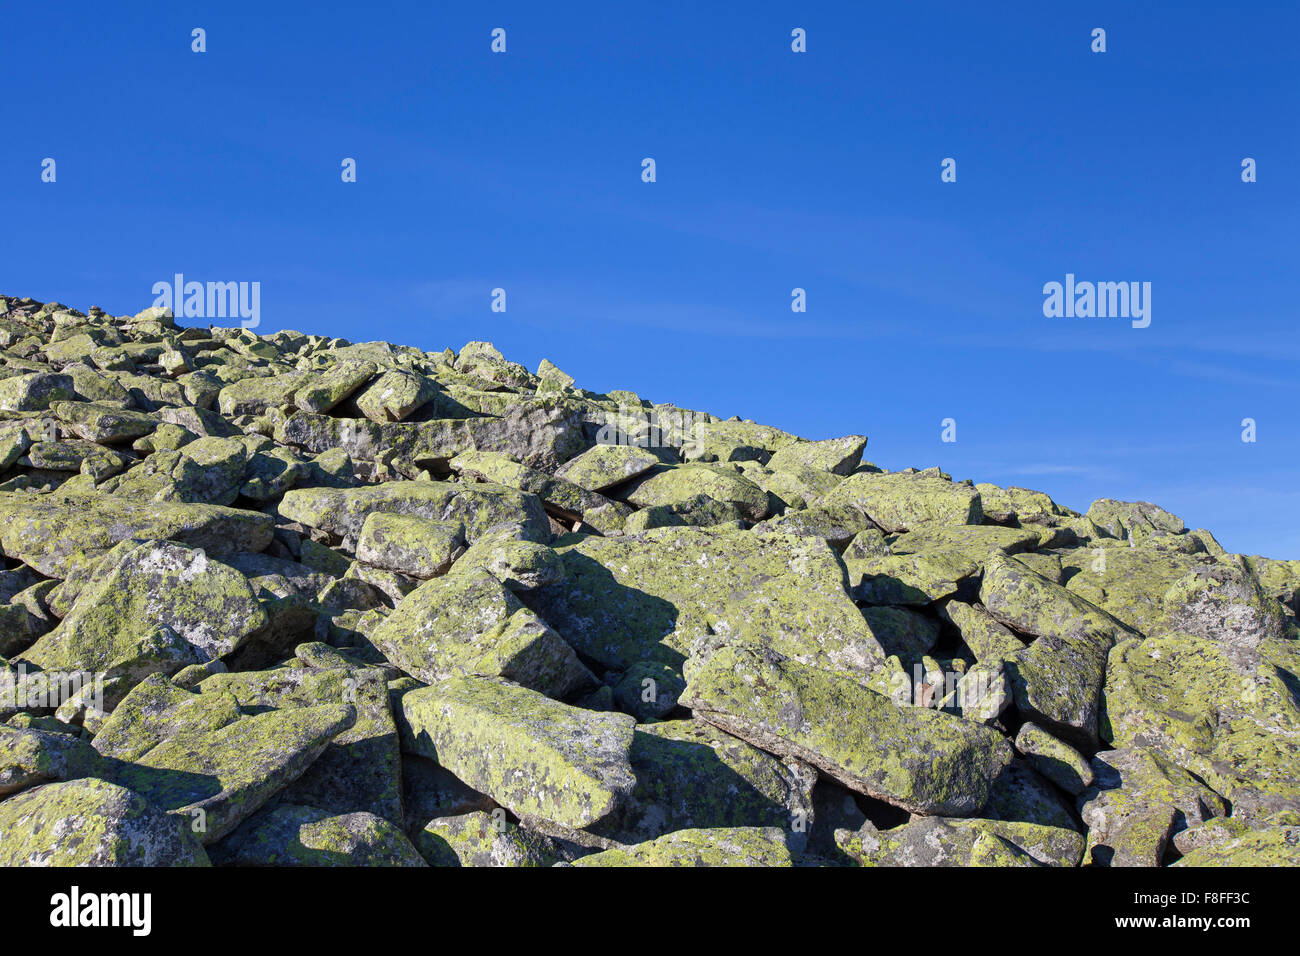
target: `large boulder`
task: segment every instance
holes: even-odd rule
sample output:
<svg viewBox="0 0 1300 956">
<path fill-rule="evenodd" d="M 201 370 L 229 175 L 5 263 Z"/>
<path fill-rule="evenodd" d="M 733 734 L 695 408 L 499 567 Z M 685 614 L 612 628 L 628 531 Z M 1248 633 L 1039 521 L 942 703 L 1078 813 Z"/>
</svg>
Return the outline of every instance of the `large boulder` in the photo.
<svg viewBox="0 0 1300 956">
<path fill-rule="evenodd" d="M 665 528 L 619 538 L 588 537 L 566 546 L 558 545 L 566 573 L 563 582 L 539 589 L 531 603 L 584 657 L 611 668 L 625 669 L 640 661 L 653 661 L 680 665 L 697 635 L 712 633 L 734 641 L 770 647 L 791 658 L 846 673 L 866 682 L 883 664 L 886 655 L 844 589 L 842 567 L 833 551 L 820 540 L 789 535 L 726 532 L 684 528 Z"/>
<path fill-rule="evenodd" d="M 459 521 L 465 526 L 467 540 L 472 543 L 483 531 L 502 523 L 512 522 L 524 526 L 535 541 L 549 537 L 549 526 L 540 501 L 536 496 L 498 485 L 423 481 L 394 481 L 383 484 L 356 488 L 302 488 L 287 492 L 279 506 L 280 514 L 287 519 L 344 538 L 357 539 L 369 514 L 378 513 L 414 516 L 439 521 Z"/>
<path fill-rule="evenodd" d="M 598 682 L 560 635 L 520 602 L 513 592 L 485 570 L 429 580 L 403 598 L 395 610 L 370 635 L 370 639 L 398 668 L 428 683 L 452 676 L 475 675 L 505 678 L 553 697 L 566 699 Z"/>
<path fill-rule="evenodd" d="M 167 501 L 141 501 L 108 495 L 64 494 L 0 494 L 0 541 L 6 554 L 17 557 L 40 573 L 59 578 L 99 557 L 120 542 L 131 538 L 169 540 L 216 555 L 263 551 L 272 541 L 272 521 L 266 514 L 218 506 Z"/>
<path fill-rule="evenodd" d="M 95 579 L 80 592 L 72 609 L 54 630 L 23 652 L 22 660 L 45 671 L 83 671 L 102 675 L 106 680 L 121 679 L 117 690 L 124 691 L 152 673 L 171 674 L 188 665 L 208 663 L 232 653 L 268 623 L 267 614 L 242 573 L 210 559 L 203 550 L 165 541 L 147 542 L 115 552 L 111 566 L 98 568 Z"/>
<path fill-rule="evenodd" d="M 902 473 L 882 474 L 859 472 L 848 477 L 823 499 L 822 504 L 846 503 L 858 508 L 878 526 L 892 533 L 914 530 L 930 524 L 963 525 L 979 525 L 983 516 L 979 492 L 971 485 L 954 483 L 943 478 Z"/>
<path fill-rule="evenodd" d="M 136 866 L 210 866 L 207 855 L 185 819 L 164 812 L 139 794 L 99 779 L 82 779 L 37 787 L 0 802 L 0 866 Z"/>
<path fill-rule="evenodd" d="M 687 685 L 680 700 L 698 717 L 765 750 L 808 762 L 849 788 L 916 813 L 953 816 L 976 814 L 988 799 L 993 778 L 1012 758 L 1011 747 L 995 730 L 928 708 L 896 706 L 891 699 L 850 679 L 778 656 L 769 650 L 744 646 L 724 646 L 687 661 Z"/>
<path fill-rule="evenodd" d="M 621 811 L 637 782 L 629 759 L 636 721 L 628 715 L 588 711 L 560 703 L 500 678 L 463 677 L 408 692 L 401 699 L 406 750 L 435 760 L 473 788 L 486 794 L 519 816 L 537 817 L 563 827 L 583 828 Z"/>
</svg>

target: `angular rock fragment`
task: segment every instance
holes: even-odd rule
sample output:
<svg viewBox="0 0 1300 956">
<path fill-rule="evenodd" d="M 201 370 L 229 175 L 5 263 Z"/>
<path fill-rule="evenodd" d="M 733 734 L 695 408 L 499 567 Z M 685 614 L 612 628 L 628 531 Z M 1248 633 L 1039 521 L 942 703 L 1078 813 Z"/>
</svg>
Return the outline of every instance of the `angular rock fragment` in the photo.
<svg viewBox="0 0 1300 956">
<path fill-rule="evenodd" d="M 1038 772 L 1065 791 L 1076 796 L 1088 788 L 1093 782 L 1093 772 L 1086 758 L 1073 748 L 1048 733 L 1033 723 L 1024 723 L 1015 739 L 1016 748 Z"/>
<path fill-rule="evenodd" d="M 484 570 L 427 581 L 403 599 L 394 611 L 370 635 L 370 640 L 396 665 L 417 678 L 430 683 L 452 676 L 474 675 L 502 677 L 556 698 L 568 698 L 598 683 L 563 638 L 523 604 L 505 585 Z"/>
<path fill-rule="evenodd" d="M 604 866 L 696 867 L 711 866 L 734 867 L 786 867 L 794 865 L 795 859 L 787 844 L 787 834 L 778 828 L 737 827 L 705 829 L 682 829 L 644 843 L 621 849 L 612 849 L 584 857 L 574 862 L 575 866 Z"/>
<path fill-rule="evenodd" d="M 139 794 L 99 779 L 84 779 L 36 787 L 0 802 L 0 866 L 210 866 L 208 856 L 184 819 L 165 813 Z"/>
<path fill-rule="evenodd" d="M 566 573 L 563 583 L 540 590 L 532 604 L 583 656 L 609 667 L 626 668 L 639 660 L 680 664 L 698 635 L 712 633 L 733 641 L 770 647 L 790 657 L 868 679 L 886 657 L 860 612 L 844 592 L 842 571 L 834 553 L 822 541 L 779 534 L 717 533 L 696 529 L 668 528 L 620 538 L 588 537 L 560 550 Z"/>
<path fill-rule="evenodd" d="M 867 441 L 866 436 L 848 436 L 841 438 L 812 442 L 798 442 L 787 444 L 775 451 L 766 466 L 773 471 L 791 470 L 797 468 L 809 468 L 847 477 L 859 466 Z"/>
<path fill-rule="evenodd" d="M 134 440 L 151 433 L 157 428 L 159 421 L 143 413 L 89 402 L 60 401 L 53 404 L 50 410 L 69 427 L 72 433 L 85 440 L 105 444 L 116 444 Z"/>
<path fill-rule="evenodd" d="M 677 457 L 657 448 L 644 448 L 628 445 L 610 445 L 598 444 L 561 465 L 556 471 L 556 475 L 592 492 L 604 492 L 624 482 L 642 475 L 660 465 L 674 463 Z"/>
<path fill-rule="evenodd" d="M 357 545 L 357 558 L 364 563 L 425 579 L 445 574 L 465 549 L 463 524 L 430 520 L 418 516 L 373 512 L 365 519 Z"/>
<path fill-rule="evenodd" d="M 233 700 L 243 712 L 256 713 L 271 707 L 278 710 L 336 705 L 351 706 L 356 712 L 355 722 L 334 736 L 321 753 L 301 775 L 286 786 L 280 799 L 336 814 L 365 812 L 402 826 L 401 755 L 397 728 L 382 668 L 358 667 L 338 655 L 313 667 L 284 667 L 266 671 L 212 674 L 197 685 L 203 699 Z M 303 645 L 298 645 L 299 658 L 306 656 Z"/>
<path fill-rule="evenodd" d="M 120 541 L 134 538 L 169 540 L 216 555 L 260 551 L 270 544 L 273 531 L 268 515 L 238 509 L 170 501 L 143 502 L 110 495 L 0 495 L 0 541 L 6 554 L 14 555 L 39 572 L 54 577 L 65 577 L 68 572 L 102 555 Z"/>
<path fill-rule="evenodd" d="M 769 513 L 770 505 L 766 491 L 737 472 L 724 467 L 700 464 L 657 467 L 622 490 L 621 497 L 640 508 L 678 503 L 701 495 L 718 502 L 735 505 L 746 520 L 753 522 L 761 521 Z"/>
<path fill-rule="evenodd" d="M 465 676 L 406 693 L 401 699 L 407 749 L 436 761 L 466 783 L 520 816 L 535 816 L 563 826 L 583 828 L 621 810 L 637 782 L 629 757 L 636 722 L 630 716 L 586 711 L 551 700 L 538 693 L 500 679 Z"/>
<path fill-rule="evenodd" d="M 524 867 L 553 866 L 561 858 L 551 839 L 543 835 L 530 832 L 505 819 L 504 811 L 497 810 L 493 813 L 478 811 L 430 820 L 416 836 L 415 843 L 422 856 L 432 866 L 475 867 L 511 866 Z"/>
<path fill-rule="evenodd" d="M 482 531 L 504 522 L 515 522 L 527 529 L 535 541 L 548 537 L 548 525 L 539 500 L 534 496 L 516 490 L 488 484 L 464 485 L 442 482 L 412 481 L 394 481 L 379 485 L 348 489 L 325 488 L 297 489 L 286 493 L 280 505 L 280 513 L 290 520 L 343 537 L 355 537 L 360 534 L 366 518 L 373 512 L 413 516 L 442 521 L 458 520 L 464 523 L 468 540 L 472 543 Z"/>
<path fill-rule="evenodd" d="M 924 477 L 905 474 L 874 474 L 862 472 L 849 476 L 823 499 L 822 504 L 850 504 L 862 511 L 874 524 L 892 533 L 914 530 L 929 524 L 958 525 L 978 525 L 982 518 L 980 495 L 973 487 L 934 477 Z"/>
<path fill-rule="evenodd" d="M 80 592 L 75 604 L 59 626 L 22 653 L 22 660 L 45 671 L 84 671 L 122 679 L 121 692 L 153 673 L 169 674 L 191 664 L 206 663 L 231 653 L 269 621 L 243 575 L 208 558 L 204 551 L 169 542 L 149 542 L 124 550 L 110 568 L 98 568 L 98 579 Z"/>
<path fill-rule="evenodd" d="M 73 734 L 12 727 L 0 725 L 0 799 L 37 785 L 91 776 L 98 770 L 98 755 L 90 745 Z"/>
<path fill-rule="evenodd" d="M 1185 867 L 1226 866 L 1279 866 L 1294 867 L 1300 864 L 1300 825 L 1282 824 L 1248 831 L 1205 847 L 1193 850 L 1172 865 Z"/>
<path fill-rule="evenodd" d="M 846 678 L 783 658 L 769 651 L 742 646 L 721 648 L 703 658 L 692 658 L 687 665 L 688 684 L 681 700 L 696 716 L 763 749 L 808 762 L 851 789 L 919 814 L 964 815 L 977 813 L 988 799 L 993 778 L 1013 758 L 1010 747 L 995 730 L 930 709 L 896 707 L 889 699 Z"/>
<path fill-rule="evenodd" d="M 296 407 L 308 412 L 321 413 L 329 411 L 365 384 L 375 375 L 377 368 L 374 363 L 366 360 L 340 362 L 309 379 L 293 393 L 291 401 Z"/>
<path fill-rule="evenodd" d="M 1107 656 L 1115 642 L 1133 634 L 1108 614 L 1064 588 L 1042 578 L 1012 558 L 995 557 L 986 566 L 979 598 L 997 620 L 1037 639 L 1028 646 L 1003 658 L 1021 714 L 1084 746 L 1096 746 L 1101 688 L 1105 677 Z"/>
<path fill-rule="evenodd" d="M 1084 838 L 1073 830 L 1029 824 L 979 819 L 949 819 L 932 817 L 916 820 L 896 829 L 881 831 L 869 823 L 856 833 L 836 833 L 841 848 L 863 866 L 980 866 L 991 851 L 1014 857 L 1027 856 L 1040 865 L 1057 866 L 1076 866 L 1084 850 Z M 998 840 L 996 849 L 988 846 L 989 838 Z M 1000 846 L 1004 840 L 1010 847 Z"/>
<path fill-rule="evenodd" d="M 383 373 L 356 396 L 356 407 L 369 419 L 376 422 L 402 421 L 434 397 L 436 389 L 430 380 L 422 376 L 398 370 L 388 370 Z"/>
<path fill-rule="evenodd" d="M 1096 781 L 1078 800 L 1083 821 L 1088 827 L 1088 864 L 1110 866 L 1159 866 L 1173 834 L 1227 813 L 1227 805 L 1220 796 L 1183 769 L 1154 754 L 1133 748 L 1099 752 L 1092 760 Z"/>
<path fill-rule="evenodd" d="M 302 774 L 338 734 L 352 726 L 357 716 L 353 707 L 341 704 L 273 711 L 241 718 L 212 731 L 186 730 L 164 740 L 131 761 L 116 761 L 105 772 L 105 778 L 139 793 L 160 808 L 175 812 L 189 823 L 205 845 L 220 840 L 279 791 Z"/>
<path fill-rule="evenodd" d="M 0 380 L 0 411 L 9 412 L 37 411 L 49 408 L 53 403 L 70 400 L 74 397 L 74 386 L 72 378 L 68 375 L 37 372 L 30 374 L 16 376 Z"/>
<path fill-rule="evenodd" d="M 252 866 L 421 867 L 427 864 L 401 829 L 386 820 L 366 812 L 334 814 L 312 807 L 285 803 L 272 810 L 258 812 L 210 849 L 210 856 L 217 865 Z"/>
<path fill-rule="evenodd" d="M 672 720 L 637 726 L 629 757 L 638 781 L 616 826 L 593 828 L 626 844 L 639 843 L 675 830 L 756 826 L 772 827 L 789 831 L 791 846 L 803 843 L 815 823 L 812 793 L 818 774 L 813 767 L 796 759 L 779 759 L 700 720 Z"/>
</svg>

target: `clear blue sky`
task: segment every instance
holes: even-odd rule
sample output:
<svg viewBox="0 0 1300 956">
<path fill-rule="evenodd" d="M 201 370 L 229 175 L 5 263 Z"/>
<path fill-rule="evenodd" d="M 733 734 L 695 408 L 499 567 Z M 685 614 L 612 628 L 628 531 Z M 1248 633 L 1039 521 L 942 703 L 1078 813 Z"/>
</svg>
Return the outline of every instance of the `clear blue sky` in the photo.
<svg viewBox="0 0 1300 956">
<path fill-rule="evenodd" d="M 263 326 L 440 348 L 485 338 L 531 368 L 545 355 L 592 390 L 619 388 L 724 416 L 737 414 L 815 438 L 867 433 L 869 458 L 889 468 L 938 464 L 958 477 L 1039 488 L 1080 511 L 1096 496 L 1151 500 L 1214 532 L 1229 550 L 1300 559 L 1300 314 L 1297 5 L 1178 3 L 441 3 L 56 3 L 3 5 L 0 291 L 124 313 L 150 305 L 152 284 L 182 271 L 189 279 L 261 282 Z M 1152 282 L 1152 323 L 1044 317 L 1042 286 L 1070 272 L 1082 280 Z M 791 28 L 807 29 L 808 53 L 790 52 Z M 489 52 L 492 28 L 507 29 L 507 54 Z M 489 311 L 490 289 L 507 289 L 507 313 Z M 1241 182 L 1242 157 L 1258 160 L 1258 183 Z M 942 158 L 957 159 L 958 182 L 940 183 Z M 358 160 L 358 182 L 340 182 L 342 158 Z M 190 52 L 191 28 L 207 30 L 207 53 Z M 57 159 L 57 183 L 40 182 L 41 159 Z M 808 312 L 790 312 L 792 288 L 807 289 Z M 1107 53 L 1090 52 L 1092 28 L 1107 29 Z M 640 181 L 645 156 L 657 159 L 657 183 Z M 957 443 L 940 442 L 945 417 L 957 419 Z M 1257 420 L 1257 443 L 1240 441 L 1244 417 Z"/>
</svg>

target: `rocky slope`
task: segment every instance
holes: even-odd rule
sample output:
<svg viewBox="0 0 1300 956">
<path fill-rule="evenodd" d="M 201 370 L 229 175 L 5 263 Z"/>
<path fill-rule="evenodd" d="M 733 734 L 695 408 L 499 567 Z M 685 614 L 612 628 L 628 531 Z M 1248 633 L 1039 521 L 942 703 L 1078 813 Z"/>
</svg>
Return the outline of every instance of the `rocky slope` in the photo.
<svg viewBox="0 0 1300 956">
<path fill-rule="evenodd" d="M 0 296 L 0 863 L 133 865 L 1160 865 L 1300 863 L 1299 563 L 1236 555 L 1156 505 L 1101 499 L 1080 515 L 1033 491 L 953 480 L 935 468 L 888 473 L 863 461 L 864 436 L 809 442 L 771 427 L 653 404 L 629 392 L 589 393 L 548 361 L 534 374 L 481 341 L 440 353 L 289 332 L 181 327 L 162 309 L 121 317 Z"/>
</svg>

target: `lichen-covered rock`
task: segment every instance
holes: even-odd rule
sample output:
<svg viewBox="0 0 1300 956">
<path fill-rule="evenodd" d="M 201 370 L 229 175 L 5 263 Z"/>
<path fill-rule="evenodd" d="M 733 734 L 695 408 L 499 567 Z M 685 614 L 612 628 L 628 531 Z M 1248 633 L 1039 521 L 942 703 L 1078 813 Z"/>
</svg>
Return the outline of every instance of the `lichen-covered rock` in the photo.
<svg viewBox="0 0 1300 956">
<path fill-rule="evenodd" d="M 612 521 L 598 514 L 599 509 L 584 514 L 584 522 L 601 533 L 617 529 L 621 521 L 623 533 L 629 535 L 664 527 L 707 527 L 721 530 L 725 528 L 743 531 L 745 524 L 742 513 L 733 503 L 716 501 L 703 493 L 690 498 L 665 504 L 643 507 L 629 515 L 612 515 Z M 756 530 L 772 530 L 770 523 L 765 521 L 754 526 Z"/>
<path fill-rule="evenodd" d="M 72 399 L 74 395 L 73 379 L 67 375 L 36 372 L 29 374 L 0 379 L 0 411 L 9 412 L 38 411 L 49 408 L 51 404 Z"/>
<path fill-rule="evenodd" d="M 768 461 L 773 453 L 785 446 L 799 441 L 798 437 L 775 428 L 750 422 L 734 420 L 700 420 L 695 422 L 683 447 L 683 455 L 689 461 L 712 462 Z"/>
<path fill-rule="evenodd" d="M 205 845 L 221 839 L 310 766 L 333 738 L 356 722 L 354 707 L 340 704 L 270 711 L 241 718 L 214 731 L 186 730 L 164 740 L 131 761 L 113 761 L 104 772 L 104 778 L 142 794 L 153 804 L 186 819 Z"/>
<path fill-rule="evenodd" d="M 261 502 L 277 498 L 309 474 L 310 468 L 291 450 L 277 447 L 264 452 L 254 453 L 248 460 L 241 478 L 243 482 L 239 489 L 239 495 Z"/>
<path fill-rule="evenodd" d="M 1024 643 L 1012 632 L 994 618 L 980 605 L 973 605 L 954 600 L 946 600 L 939 605 L 938 612 L 940 619 L 958 631 L 962 640 L 979 662 L 997 663 L 1011 653 L 1023 649 Z"/>
<path fill-rule="evenodd" d="M 232 417 L 264 412 L 268 407 L 280 405 L 308 380 L 308 372 L 294 371 L 282 375 L 263 377 L 253 376 L 241 379 L 222 388 L 218 398 L 219 411 L 223 416 Z"/>
<path fill-rule="evenodd" d="M 1294 867 L 1300 864 L 1300 825 L 1286 824 L 1251 830 L 1244 833 L 1189 852 L 1172 865 L 1184 867 L 1219 866 L 1277 866 Z"/>
<path fill-rule="evenodd" d="M 923 606 L 957 594 L 964 582 L 975 571 L 965 562 L 940 552 L 908 555 L 869 555 L 860 557 L 848 556 L 846 551 L 845 563 L 851 593 L 855 600 L 872 605 L 906 605 Z"/>
<path fill-rule="evenodd" d="M 867 443 L 866 436 L 846 436 L 846 437 L 813 442 L 796 442 L 787 444 L 775 451 L 766 466 L 772 471 L 780 471 L 807 468 L 842 476 L 849 476 L 858 466 Z"/>
<path fill-rule="evenodd" d="M 41 573 L 58 578 L 96 558 L 120 542 L 131 538 L 169 540 L 216 555 L 262 551 L 272 540 L 271 520 L 267 515 L 233 508 L 175 502 L 144 502 L 108 495 L 66 495 L 56 494 L 0 494 L 0 541 L 6 554 L 14 556 Z"/>
<path fill-rule="evenodd" d="M 867 607 L 863 612 L 876 638 L 887 654 L 899 657 L 905 664 L 917 661 L 933 648 L 939 637 L 939 623 L 907 608 L 887 607 Z"/>
<path fill-rule="evenodd" d="M 184 819 L 163 812 L 137 793 L 101 780 L 83 779 L 36 787 L 0 802 L 0 866 L 209 866 L 209 858 Z"/>
<path fill-rule="evenodd" d="M 344 360 L 311 377 L 293 393 L 291 401 L 298 408 L 315 414 L 329 411 L 368 382 L 376 374 L 377 368 L 373 362 L 366 360 Z"/>
<path fill-rule="evenodd" d="M 98 755 L 88 743 L 72 734 L 0 725 L 0 800 L 12 794 L 40 784 L 92 776 L 98 768 Z"/>
<path fill-rule="evenodd" d="M 404 573 L 417 578 L 426 579 L 445 574 L 465 549 L 464 524 L 431 520 L 412 515 L 371 512 L 364 521 L 357 545 L 357 559 L 373 566 Z"/>
<path fill-rule="evenodd" d="M 89 671 L 124 680 L 123 691 L 153 673 L 169 674 L 191 664 L 204 663 L 230 654 L 269 621 L 243 574 L 210 559 L 204 551 L 169 542 L 148 542 L 125 551 L 110 569 L 100 568 L 100 578 L 80 593 L 75 604 L 59 626 L 23 653 L 22 660 L 46 671 Z"/>
<path fill-rule="evenodd" d="M 406 749 L 435 760 L 469 785 L 521 816 L 535 816 L 566 827 L 583 828 L 621 810 L 636 784 L 629 756 L 636 721 L 628 715 L 587 711 L 555 701 L 500 678 L 455 678 L 405 694 L 401 699 Z"/>
<path fill-rule="evenodd" d="M 1137 541 L 1157 535 L 1175 535 L 1184 533 L 1186 529 L 1182 520 L 1157 506 L 1148 502 L 1126 502 L 1113 499 L 1098 499 L 1089 507 L 1085 517 L 1106 534 L 1114 538 Z"/>
<path fill-rule="evenodd" d="M 848 477 L 823 499 L 822 504 L 846 503 L 858 508 L 879 527 L 893 534 L 913 530 L 932 523 L 951 525 L 978 525 L 982 519 L 980 495 L 972 486 L 954 483 L 943 478 L 904 474 L 876 474 L 859 472 Z"/>
<path fill-rule="evenodd" d="M 768 496 L 764 490 L 738 472 L 725 467 L 699 464 L 676 466 L 659 466 L 632 482 L 620 494 L 625 500 L 641 508 L 679 503 L 703 496 L 718 502 L 734 505 L 746 519 L 752 522 L 760 521 L 768 515 L 770 508 Z"/>
<path fill-rule="evenodd" d="M 1111 652 L 1107 666 L 1103 703 L 1102 737 L 1118 748 L 1136 746 L 1153 752 L 1201 777 L 1234 804 L 1261 800 L 1270 805 L 1300 808 L 1300 706 L 1296 698 L 1295 641 L 1262 641 L 1256 650 L 1198 635 L 1173 633 L 1121 644 Z"/>
<path fill-rule="evenodd" d="M 229 505 L 238 497 L 249 455 L 245 443 L 233 438 L 207 437 L 188 442 L 178 450 L 155 452 L 136 467 L 105 485 L 104 491 L 124 497 L 134 499 Z"/>
<path fill-rule="evenodd" d="M 882 665 L 886 656 L 863 617 L 844 591 L 841 567 L 833 551 L 819 540 L 780 534 L 730 533 L 670 527 L 623 538 L 588 537 L 559 549 L 567 574 L 562 584 L 540 589 L 534 606 L 583 656 L 606 666 L 625 669 L 635 662 L 649 660 L 680 665 L 696 636 L 711 632 L 734 642 L 770 647 L 787 656 L 866 679 Z"/>
<path fill-rule="evenodd" d="M 1086 758 L 1076 750 L 1031 722 L 1023 724 L 1015 739 L 1015 747 L 1039 773 L 1068 793 L 1078 796 L 1093 783 L 1093 771 Z"/>
<path fill-rule="evenodd" d="M 52 404 L 50 411 L 70 428 L 71 432 L 84 440 L 105 444 L 115 444 L 134 440 L 152 433 L 160 423 L 157 419 L 140 412 L 89 402 L 58 401 Z"/>
<path fill-rule="evenodd" d="M 395 664 L 413 676 L 430 683 L 452 676 L 473 675 L 503 677 L 552 697 L 568 698 L 598 683 L 564 639 L 522 603 L 505 585 L 485 570 L 430 580 L 406 596 L 384 622 L 372 631 L 369 639 Z"/>
<path fill-rule="evenodd" d="M 974 488 L 981 493 L 982 509 L 987 520 L 1014 527 L 1037 526 L 1056 527 L 1078 514 L 1057 504 L 1046 493 L 1014 486 L 1003 488 L 987 483 L 977 483 Z"/>
<path fill-rule="evenodd" d="M 553 865 L 561 859 L 551 839 L 541 834 L 530 832 L 507 820 L 503 809 L 491 813 L 480 811 L 430 820 L 415 837 L 415 846 L 431 866 L 472 867 L 512 866 L 517 867 L 544 867 Z"/>
<path fill-rule="evenodd" d="M 1083 830 L 1072 803 L 1067 803 L 1063 793 L 1039 774 L 1024 759 L 1016 758 L 994 778 L 989 799 L 982 812 L 983 816 L 990 819 L 1029 823 L 1075 830 Z"/>
<path fill-rule="evenodd" d="M 861 511 L 851 505 L 842 504 L 830 506 L 817 506 L 787 511 L 778 517 L 770 518 L 754 526 L 755 531 L 782 532 L 822 538 L 836 551 L 842 552 L 855 537 L 870 526 L 870 522 Z"/>
<path fill-rule="evenodd" d="M 393 481 L 385 484 L 347 489 L 325 488 L 296 489 L 285 494 L 279 509 L 284 518 L 343 537 L 359 536 L 367 516 L 375 512 L 422 517 L 433 520 L 463 522 L 471 544 L 484 531 L 501 523 L 514 522 L 526 528 L 532 540 L 544 540 L 549 534 L 549 527 L 540 501 L 533 495 L 490 484 L 463 485 L 443 482 L 417 481 Z"/>
<path fill-rule="evenodd" d="M 863 435 L 812 441 L 764 424 L 656 403 L 628 390 L 591 391 L 545 359 L 534 374 L 482 340 L 439 351 L 280 330 L 179 326 L 168 308 L 120 316 L 0 295 L 0 863 L 207 862 L 229 865 L 725 865 L 1245 865 L 1294 862 L 1300 800 L 1300 562 L 1236 554 L 1153 503 L 1098 499 L 1083 516 L 1038 491 L 955 479 L 938 467 L 886 471 L 863 460 Z"/>
<path fill-rule="evenodd" d="M 604 492 L 624 482 L 642 475 L 660 465 L 675 463 L 676 456 L 658 448 L 645 448 L 629 445 L 612 445 L 598 444 L 566 462 L 557 469 L 556 475 L 589 491 Z"/>
<path fill-rule="evenodd" d="M 229 694 L 198 695 L 161 675 L 155 674 L 142 681 L 122 700 L 99 728 L 94 739 L 93 748 L 98 754 L 118 760 L 133 761 L 163 742 L 184 733 L 215 731 L 238 720 L 242 715 L 238 701 Z"/>
<path fill-rule="evenodd" d="M 981 865 L 990 851 L 1018 856 L 1017 851 L 1044 866 L 1076 866 L 1084 850 L 1084 837 L 1072 830 L 1031 824 L 981 819 L 950 819 L 931 817 L 916 820 L 895 829 L 879 831 L 870 822 L 855 833 L 841 832 L 836 834 L 840 848 L 863 866 L 962 866 Z M 991 848 L 986 843 L 991 836 L 1012 845 L 1010 850 L 1003 847 Z"/>
<path fill-rule="evenodd" d="M 432 760 L 412 754 L 403 754 L 401 765 L 401 773 L 405 812 L 405 831 L 415 839 L 426 823 L 435 818 L 463 815 L 476 811 L 490 812 L 498 807 L 490 797 L 476 791 Z"/>
<path fill-rule="evenodd" d="M 681 700 L 696 716 L 763 749 L 810 763 L 847 787 L 919 814 L 966 815 L 977 813 L 988 799 L 992 779 L 1012 758 L 1011 748 L 993 729 L 936 711 L 917 707 L 899 708 L 888 698 L 845 677 L 782 658 L 768 650 L 743 646 L 719 648 L 703 657 L 692 657 L 685 672 L 689 682 Z"/>
<path fill-rule="evenodd" d="M 309 767 L 285 787 L 279 798 L 337 814 L 364 812 L 403 825 L 400 744 L 383 668 L 360 667 L 337 652 L 315 666 L 287 666 L 264 671 L 218 673 L 205 678 L 197 685 L 203 699 L 233 700 L 243 712 L 260 712 L 266 709 L 307 708 L 341 704 L 355 709 L 355 722 L 335 735 Z M 310 658 L 305 645 L 298 645 L 298 658 Z"/>
<path fill-rule="evenodd" d="M 675 830 L 740 827 L 772 827 L 789 831 L 791 845 L 801 845 L 815 824 L 812 792 L 818 772 L 810 765 L 792 758 L 779 759 L 700 720 L 674 720 L 637 726 L 629 757 L 638 781 L 616 826 L 592 828 L 625 844 L 639 843 Z"/>
<path fill-rule="evenodd" d="M 567 576 L 564 563 L 559 554 L 550 547 L 527 539 L 528 530 L 519 525 L 505 525 L 488 531 L 457 558 L 449 573 L 456 575 L 469 574 L 476 570 L 486 570 L 513 591 L 523 592 L 561 584 Z"/>
<path fill-rule="evenodd" d="M 1116 641 L 1131 636 L 1132 632 L 1108 614 L 1068 590 L 1045 579 L 1012 558 L 997 556 L 987 562 L 980 591 L 981 602 L 996 619 L 1020 632 L 1036 638 L 1029 646 L 1007 655 L 1003 660 L 1021 713 L 1043 724 L 1054 732 L 1084 746 L 1096 746 L 1101 688 L 1105 677 L 1107 656 Z"/>
<path fill-rule="evenodd" d="M 360 392 L 355 399 L 358 410 L 369 419 L 376 422 L 402 421 L 418 408 L 433 399 L 437 389 L 427 377 L 398 370 L 387 370 Z"/>
<path fill-rule="evenodd" d="M 458 455 L 448 463 L 452 470 L 463 476 L 518 489 L 539 496 L 549 515 L 571 521 L 583 520 L 593 512 L 614 510 L 623 518 L 630 512 L 630 508 L 564 479 L 517 463 L 502 455 L 488 452 L 468 451 Z"/>
<path fill-rule="evenodd" d="M 735 827 L 704 829 L 682 829 L 634 846 L 603 851 L 574 861 L 573 866 L 621 867 L 634 866 L 667 867 L 787 867 L 795 865 L 795 859 L 787 844 L 787 833 L 780 829 L 768 827 Z"/>
<path fill-rule="evenodd" d="M 283 803 L 277 808 L 256 813 L 209 850 L 215 865 L 224 866 L 423 867 L 425 861 L 400 828 L 386 820 L 366 812 L 335 814 L 313 807 Z"/>
<path fill-rule="evenodd" d="M 1100 752 L 1091 759 L 1096 781 L 1079 799 L 1080 813 L 1088 829 L 1087 864 L 1106 866 L 1159 866 L 1173 834 L 1227 813 L 1227 804 L 1220 796 L 1189 773 L 1157 755 L 1134 748 Z"/>
</svg>

